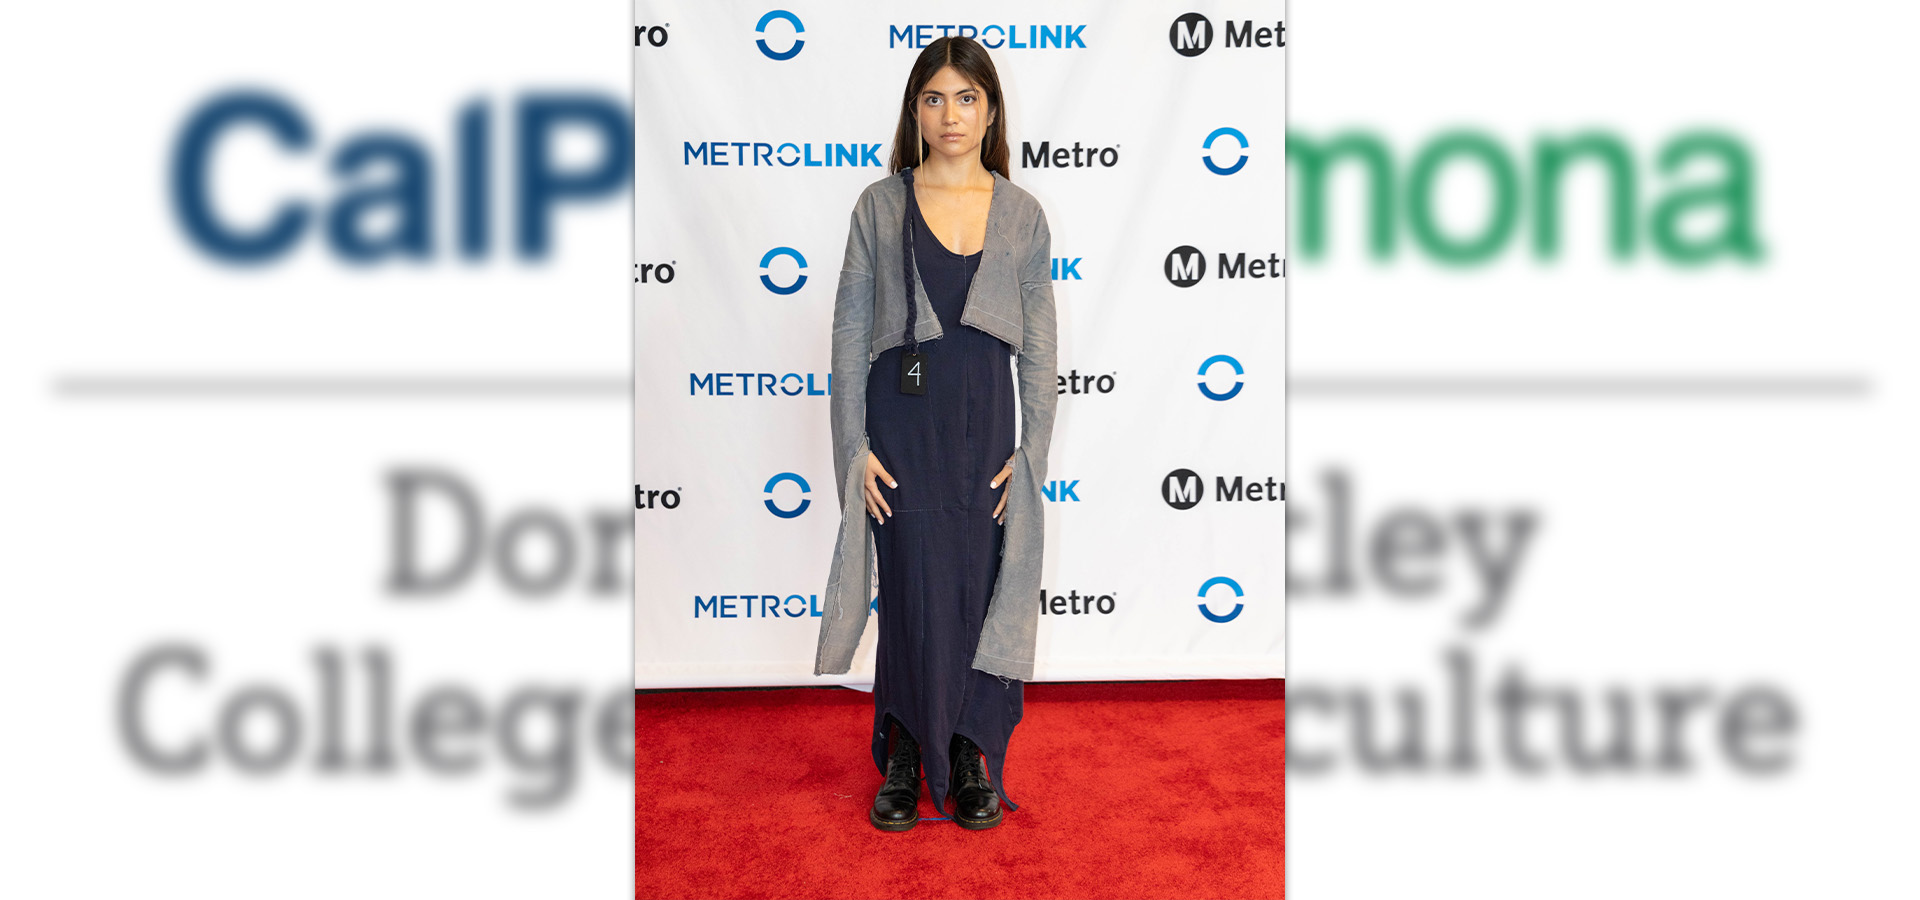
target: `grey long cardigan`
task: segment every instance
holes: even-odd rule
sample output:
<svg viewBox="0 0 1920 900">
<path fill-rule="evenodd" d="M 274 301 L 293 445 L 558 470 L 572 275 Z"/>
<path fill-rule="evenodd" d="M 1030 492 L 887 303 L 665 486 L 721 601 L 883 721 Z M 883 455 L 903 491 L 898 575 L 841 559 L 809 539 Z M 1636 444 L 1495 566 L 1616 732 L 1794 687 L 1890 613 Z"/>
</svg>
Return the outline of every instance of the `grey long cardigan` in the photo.
<svg viewBox="0 0 1920 900">
<path fill-rule="evenodd" d="M 1001 566 L 972 667 L 1008 678 L 1031 680 L 1033 674 L 1043 547 L 1043 511 L 1040 488 L 1044 482 L 1057 398 L 1055 312 L 1051 277 L 1050 234 L 1042 206 L 1028 193 L 995 172 L 983 254 L 964 303 L 961 322 L 999 338 L 1014 350 L 1022 427 L 1007 496 Z M 874 557 L 864 498 L 866 393 L 870 364 L 883 351 L 906 343 L 902 227 L 908 189 L 896 174 L 867 186 L 855 205 L 837 292 L 832 335 L 831 432 L 842 516 L 827 585 L 814 674 L 838 674 L 848 672 L 869 614 Z M 916 271 L 917 341 L 939 338 L 943 331 Z"/>
</svg>

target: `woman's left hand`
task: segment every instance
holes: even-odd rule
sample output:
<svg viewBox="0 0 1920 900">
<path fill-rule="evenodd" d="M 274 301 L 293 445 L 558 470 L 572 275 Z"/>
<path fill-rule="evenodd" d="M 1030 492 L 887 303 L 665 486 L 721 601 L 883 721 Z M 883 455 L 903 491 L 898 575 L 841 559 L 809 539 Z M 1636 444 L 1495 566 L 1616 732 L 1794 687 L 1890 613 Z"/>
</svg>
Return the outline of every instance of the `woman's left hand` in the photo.
<svg viewBox="0 0 1920 900">
<path fill-rule="evenodd" d="M 1011 477 L 1014 458 L 1010 456 L 1005 465 L 990 483 L 990 488 L 1001 489 L 1007 480 Z M 1004 525 L 1005 521 L 1004 511 L 1007 503 L 1007 492 L 1003 490 L 993 513 L 998 523 Z"/>
</svg>

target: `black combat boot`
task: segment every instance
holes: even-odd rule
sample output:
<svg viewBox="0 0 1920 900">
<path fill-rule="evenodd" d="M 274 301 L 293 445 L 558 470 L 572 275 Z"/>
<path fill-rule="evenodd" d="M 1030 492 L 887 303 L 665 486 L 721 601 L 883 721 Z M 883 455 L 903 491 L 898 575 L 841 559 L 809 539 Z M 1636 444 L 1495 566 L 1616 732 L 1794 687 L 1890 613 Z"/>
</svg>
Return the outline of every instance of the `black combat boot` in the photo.
<svg viewBox="0 0 1920 900">
<path fill-rule="evenodd" d="M 954 823 L 971 830 L 981 830 L 997 826 L 1003 820 L 998 797 L 988 777 L 981 749 L 963 736 L 955 735 L 952 742 L 951 757 L 953 767 L 948 789 L 955 801 Z"/>
<path fill-rule="evenodd" d="M 871 824 L 882 831 L 905 831 L 914 827 L 918 820 L 917 805 L 920 793 L 920 751 L 914 739 L 895 723 L 893 727 L 894 746 L 888 760 L 886 778 L 876 797 L 869 816 Z"/>
</svg>

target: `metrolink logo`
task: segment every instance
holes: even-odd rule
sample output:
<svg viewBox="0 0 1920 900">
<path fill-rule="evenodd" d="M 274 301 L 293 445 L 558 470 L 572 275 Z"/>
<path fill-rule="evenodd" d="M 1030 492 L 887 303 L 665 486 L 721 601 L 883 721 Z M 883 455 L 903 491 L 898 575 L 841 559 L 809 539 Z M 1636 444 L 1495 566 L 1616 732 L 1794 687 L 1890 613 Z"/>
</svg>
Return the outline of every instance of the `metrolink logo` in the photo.
<svg viewBox="0 0 1920 900">
<path fill-rule="evenodd" d="M 783 246 L 774 248 L 766 252 L 760 260 L 759 267 L 763 272 L 767 272 L 775 258 L 788 257 L 795 261 L 799 269 L 803 270 L 807 268 L 807 261 L 800 252 L 792 248 Z M 799 274 L 790 284 L 784 285 L 777 284 L 769 274 L 761 274 L 760 281 L 767 290 L 778 295 L 790 295 L 798 291 L 805 285 L 808 277 L 804 274 Z"/>
<path fill-rule="evenodd" d="M 1240 394 L 1240 388 L 1246 388 L 1246 383 L 1236 377 L 1233 381 L 1233 388 L 1221 391 L 1216 391 L 1206 385 L 1206 372 L 1217 365 L 1224 363 L 1233 369 L 1233 375 L 1246 374 L 1246 368 L 1240 368 L 1240 361 L 1222 353 L 1216 353 L 1210 357 L 1206 357 L 1206 363 L 1200 363 L 1200 392 L 1208 399 L 1232 399 Z"/>
<path fill-rule="evenodd" d="M 1290 131 L 1286 142 L 1294 236 L 1299 254 L 1312 263 L 1329 253 L 1329 192 L 1339 183 L 1343 234 L 1355 235 L 1373 260 L 1393 259 L 1407 240 L 1419 254 L 1445 266 L 1483 266 L 1522 244 L 1537 261 L 1556 260 L 1563 254 L 1564 203 L 1573 192 L 1585 200 L 1576 208 L 1595 210 L 1601 221 L 1578 223 L 1578 234 L 1595 236 L 1597 244 L 1588 248 L 1620 261 L 1632 260 L 1648 247 L 1659 260 L 1682 267 L 1718 263 L 1755 264 L 1765 257 L 1757 220 L 1758 186 L 1753 152 L 1736 136 L 1712 129 L 1689 130 L 1669 137 L 1656 148 L 1634 145 L 1619 134 L 1596 130 L 1536 136 L 1529 146 L 1512 146 L 1483 131 L 1465 129 L 1445 132 L 1406 153 L 1395 153 L 1380 136 L 1360 130 L 1319 137 Z M 1443 205 L 1442 195 L 1458 198 Z"/>
<path fill-rule="evenodd" d="M 1233 127 L 1221 127 L 1210 132 L 1203 142 L 1202 149 L 1209 152 L 1203 154 L 1201 158 L 1207 169 L 1215 174 L 1224 176 L 1235 174 L 1244 167 L 1249 158 L 1249 154 L 1245 152 L 1251 146 L 1243 133 Z M 1215 143 L 1224 137 L 1231 137 L 1237 144 L 1240 152 L 1237 158 L 1225 165 L 1217 164 L 1212 154 Z M 1227 146 L 1225 142 L 1221 141 L 1223 149 Z"/>
<path fill-rule="evenodd" d="M 1004 25 L 993 24 L 984 26 L 964 25 L 916 25 L 889 26 L 888 45 L 890 49 L 901 47 L 920 49 L 940 37 L 955 36 L 974 39 L 987 49 L 1086 49 L 1083 33 L 1087 25 Z"/>
<path fill-rule="evenodd" d="M 740 594 L 736 595 L 694 595 L 694 618 L 776 618 L 821 617 L 823 613 L 817 595 Z"/>
<path fill-rule="evenodd" d="M 1267 259 L 1254 258 L 1249 260 L 1245 252 L 1240 252 L 1230 259 L 1226 253 L 1218 254 L 1217 276 L 1224 279 L 1256 279 L 1285 277 L 1285 262 L 1278 253 L 1270 253 Z M 1183 245 L 1170 251 L 1163 265 L 1164 274 L 1170 283 L 1177 287 L 1185 288 L 1193 286 L 1205 278 L 1208 270 L 1204 253 L 1191 245 Z"/>
<path fill-rule="evenodd" d="M 781 51 L 774 50 L 765 36 L 757 40 L 756 45 L 762 54 L 776 61 L 784 61 L 792 59 L 800 53 L 805 43 L 799 36 L 806 30 L 800 19 L 790 11 L 775 9 L 764 14 L 757 22 L 754 32 L 764 35 L 769 34 L 769 25 L 777 21 L 784 21 L 790 26 L 793 34 L 790 47 Z"/>
<path fill-rule="evenodd" d="M 831 394 L 831 372 L 822 375 L 817 383 L 815 374 L 784 373 L 689 373 L 691 396 L 701 396 L 704 389 L 705 396 L 827 396 Z"/>
<path fill-rule="evenodd" d="M 707 141 L 703 142 L 683 142 L 683 165 L 715 166 L 850 167 L 881 167 L 880 143 L 792 143 Z"/>
<path fill-rule="evenodd" d="M 532 93 L 519 98 L 511 115 L 506 148 L 495 146 L 495 111 L 489 102 L 475 99 L 454 114 L 446 159 L 435 160 L 436 140 L 382 126 L 325 138 L 300 104 L 268 91 L 244 90 L 218 94 L 192 111 L 174 142 L 168 167 L 168 196 L 175 218 L 194 247 L 223 264 L 260 265 L 283 260 L 309 239 L 322 242 L 336 258 L 353 265 L 430 260 L 451 244 L 465 260 L 485 259 L 495 251 L 496 218 L 508 205 L 496 199 L 495 184 L 510 188 L 514 248 L 521 259 L 543 259 L 551 250 L 557 213 L 565 207 L 621 197 L 632 176 L 632 126 L 625 99 L 566 93 Z M 265 170 L 273 183 L 332 182 L 332 188 L 309 192 L 289 188 L 284 196 L 254 196 L 237 211 L 232 202 L 238 188 L 220 177 L 220 168 L 233 169 L 235 161 Z M 559 146 L 563 133 L 585 137 L 594 148 L 563 165 Z M 306 169 L 312 177 L 296 177 L 284 169 Z"/>
<path fill-rule="evenodd" d="M 1209 371 L 1217 364 L 1227 364 L 1236 376 L 1243 376 L 1245 372 L 1240 363 L 1233 357 L 1223 354 L 1208 357 L 1200 366 L 1198 372 L 1202 379 L 1198 384 L 1199 391 L 1210 400 L 1219 401 L 1229 400 L 1238 395 L 1245 383 L 1237 377 L 1231 387 L 1223 391 L 1214 391 L 1206 381 Z"/>
<path fill-rule="evenodd" d="M 1044 500 L 1052 502 L 1079 502 L 1080 498 L 1076 494 L 1077 485 L 1081 484 L 1079 480 L 1066 481 L 1060 480 L 1054 480 L 1048 482 L 1042 489 Z"/>
<path fill-rule="evenodd" d="M 1272 477 L 1267 477 L 1263 483 L 1256 475 L 1250 483 L 1247 477 L 1235 475 L 1230 483 L 1225 476 L 1216 476 L 1215 496 L 1218 502 L 1281 501 L 1285 500 L 1285 484 Z M 1162 498 L 1169 506 L 1177 510 L 1191 509 L 1205 499 L 1206 491 L 1203 478 L 1192 470 L 1182 468 L 1170 472 L 1163 480 L 1161 491 Z"/>
<path fill-rule="evenodd" d="M 795 518 L 806 512 L 812 502 L 803 495 L 810 493 L 810 486 L 804 478 L 794 473 L 784 472 L 775 475 L 769 479 L 762 491 L 770 497 L 763 502 L 768 511 L 777 517 L 785 519 Z M 797 506 L 785 507 L 778 505 L 773 497 L 776 487 L 785 482 L 790 482 L 798 486 L 799 501 Z M 791 495 L 793 492 L 781 492 Z"/>
<path fill-rule="evenodd" d="M 1216 623 L 1225 623 L 1234 620 L 1243 610 L 1244 604 L 1237 601 L 1245 596 L 1243 589 L 1234 579 L 1224 576 L 1215 576 L 1202 583 L 1198 592 L 1199 601 L 1198 608 L 1202 615 L 1209 621 Z M 1216 614 L 1210 608 L 1208 602 L 1208 594 L 1211 589 L 1221 586 L 1229 588 L 1236 601 L 1231 611 L 1225 614 Z"/>
<path fill-rule="evenodd" d="M 1198 12 L 1189 12 L 1178 17 L 1170 27 L 1169 41 L 1174 51 L 1185 57 L 1195 57 L 1207 51 L 1214 41 L 1214 29 L 1210 20 Z M 1286 46 L 1284 21 L 1276 22 L 1273 27 L 1256 27 L 1251 19 L 1237 23 L 1229 19 L 1226 23 L 1226 48 L 1282 48 Z"/>
<path fill-rule="evenodd" d="M 1055 281 L 1068 280 L 1083 280 L 1077 269 L 1083 258 L 1074 258 L 1051 258 L 1051 279 Z"/>
</svg>

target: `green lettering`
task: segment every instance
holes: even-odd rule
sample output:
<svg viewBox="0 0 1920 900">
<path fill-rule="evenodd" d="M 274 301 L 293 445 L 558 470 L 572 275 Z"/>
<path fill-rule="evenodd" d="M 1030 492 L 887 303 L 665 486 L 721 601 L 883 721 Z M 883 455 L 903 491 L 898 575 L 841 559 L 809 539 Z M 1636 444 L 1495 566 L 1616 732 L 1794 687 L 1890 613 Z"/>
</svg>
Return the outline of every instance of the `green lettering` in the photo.
<svg viewBox="0 0 1920 900">
<path fill-rule="evenodd" d="M 1724 173 L 1721 181 L 1680 188 L 1664 196 L 1653 210 L 1650 226 L 1653 244 L 1666 258 L 1683 265 L 1702 265 L 1723 254 L 1751 262 L 1759 260 L 1764 253 L 1754 232 L 1753 201 L 1753 163 L 1745 147 L 1728 135 L 1715 132 L 1700 131 L 1683 134 L 1662 151 L 1657 164 L 1664 174 L 1676 174 L 1696 156 L 1720 160 Z M 1720 228 L 1717 234 L 1701 233 L 1701 229 L 1683 229 L 1684 222 L 1693 220 L 1719 209 Z"/>
<path fill-rule="evenodd" d="M 1393 255 L 1395 234 L 1393 170 L 1389 152 L 1378 136 L 1361 132 L 1345 133 L 1323 144 L 1289 130 L 1287 137 L 1287 161 L 1297 176 L 1292 182 L 1296 197 L 1294 233 L 1299 235 L 1298 252 L 1307 259 L 1316 259 L 1324 255 L 1326 242 L 1326 183 L 1330 167 L 1341 158 L 1354 158 L 1363 165 L 1367 178 L 1369 251 L 1375 259 L 1384 259 Z"/>
<path fill-rule="evenodd" d="M 1450 132 L 1429 145 L 1414 162 L 1409 177 L 1407 201 L 1408 222 L 1415 240 L 1440 262 L 1452 265 L 1465 265 L 1483 262 L 1497 252 L 1510 237 L 1518 219 L 1519 178 L 1513 162 L 1497 143 L 1484 134 L 1468 132 Z M 1433 214 L 1433 187 L 1441 170 L 1456 157 L 1478 161 L 1486 171 L 1491 189 L 1491 216 L 1478 235 L 1458 239 L 1445 234 Z"/>
<path fill-rule="evenodd" d="M 1562 177 L 1569 164 L 1583 157 L 1597 161 L 1606 174 L 1609 203 L 1610 250 L 1615 258 L 1623 260 L 1633 256 L 1636 240 L 1636 181 L 1631 157 L 1627 148 L 1616 136 L 1595 132 L 1587 132 L 1564 140 L 1541 138 L 1536 142 L 1533 244 L 1535 256 L 1544 259 L 1556 256 L 1560 249 L 1560 201 Z"/>
</svg>

